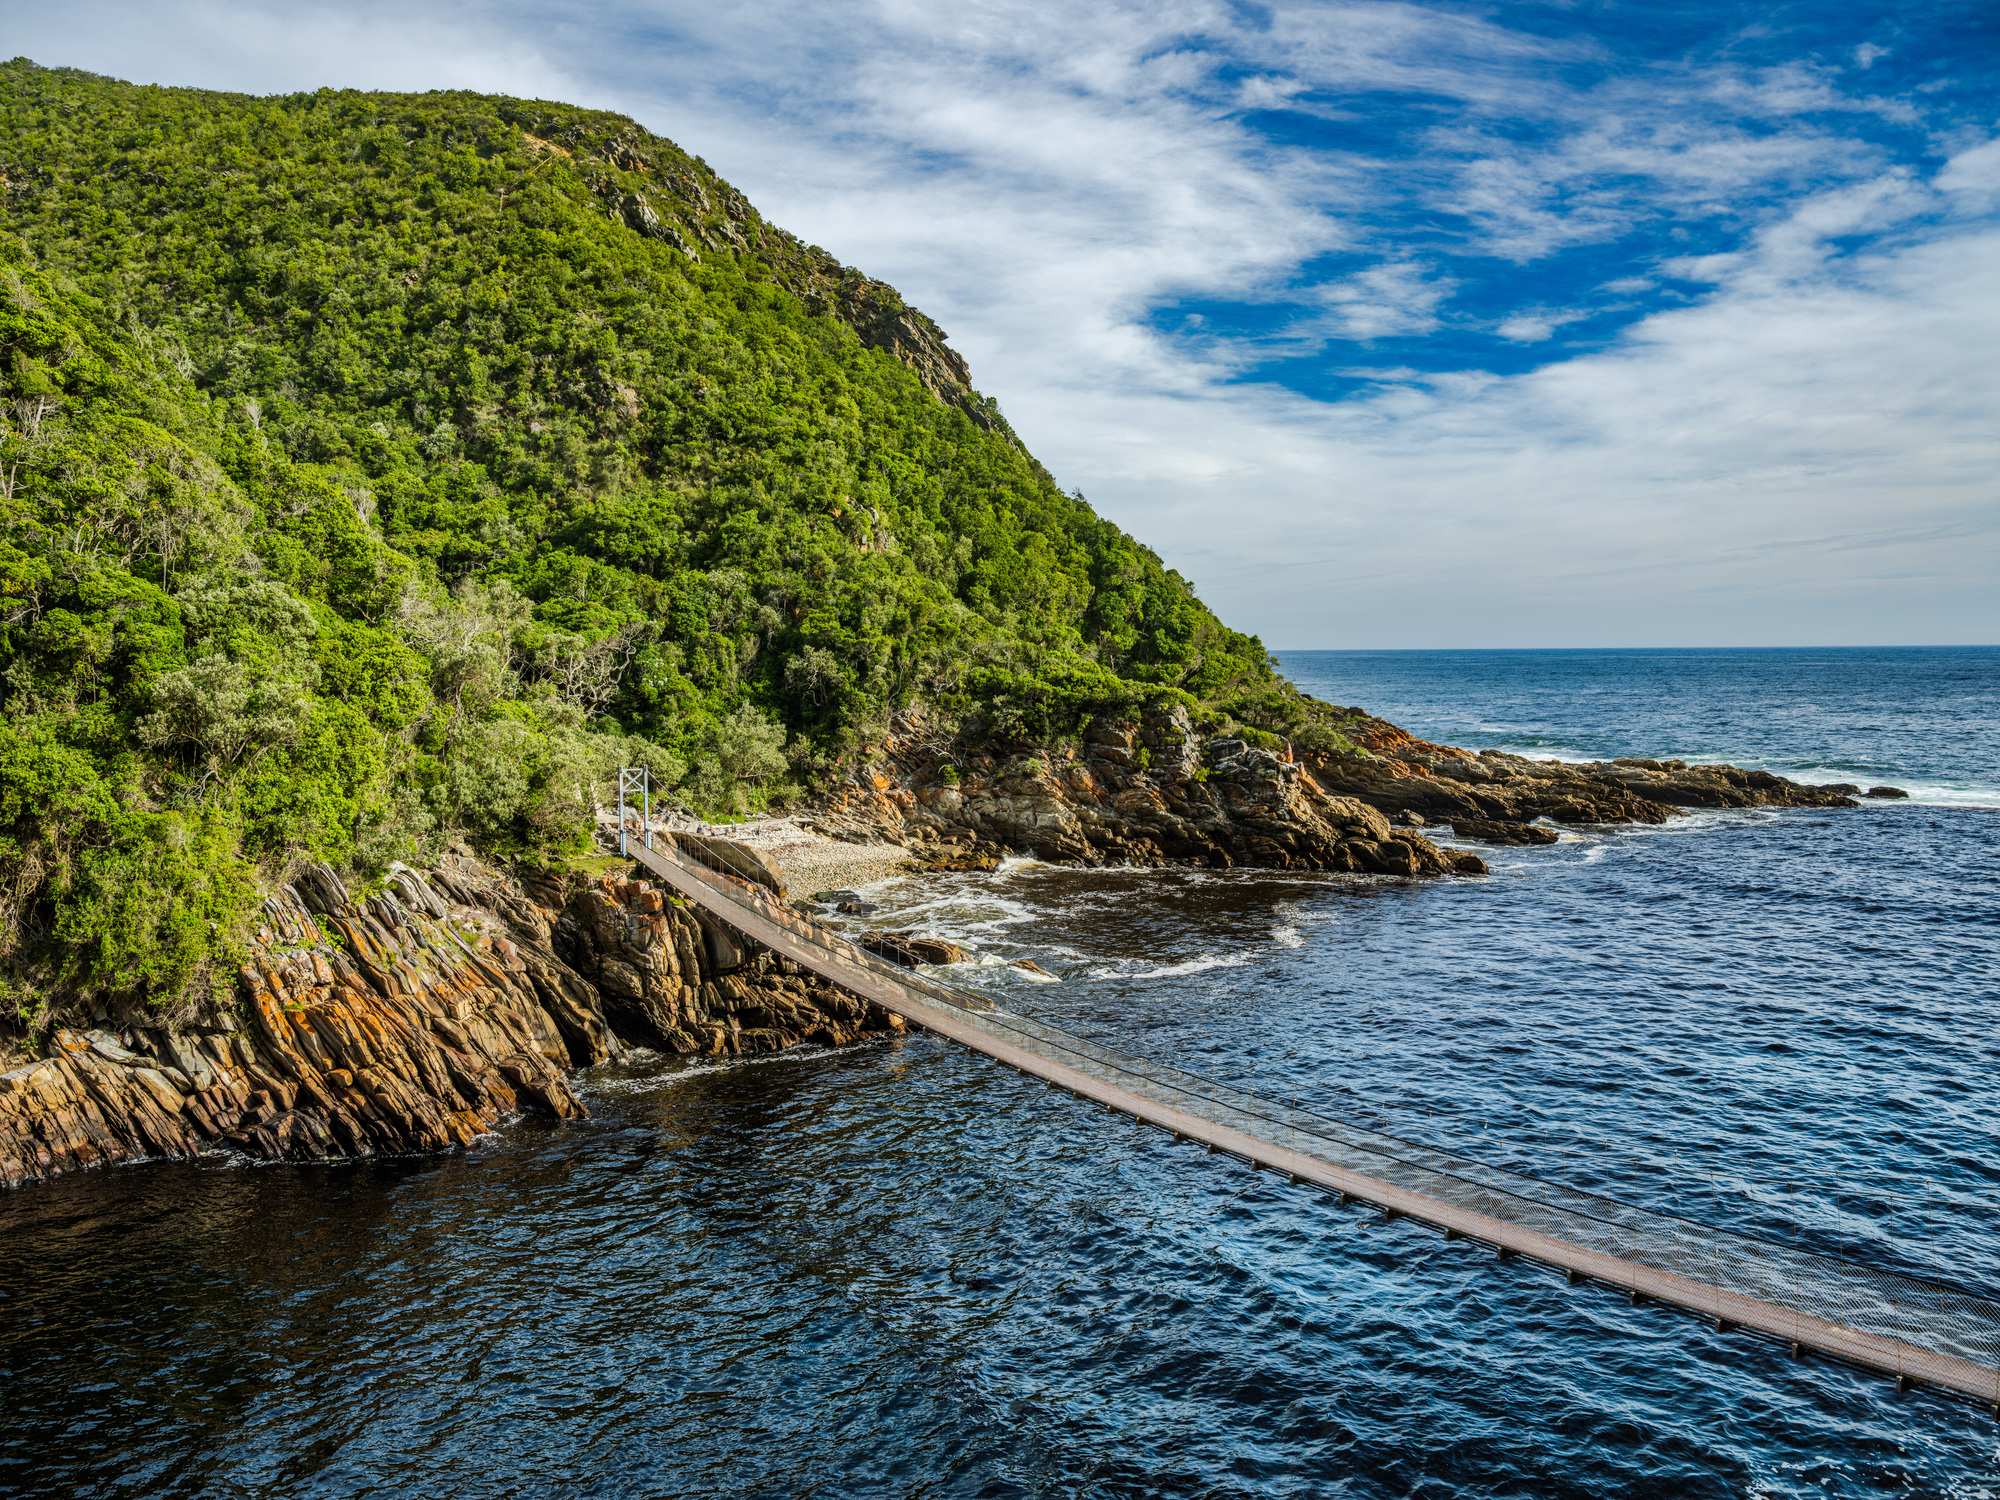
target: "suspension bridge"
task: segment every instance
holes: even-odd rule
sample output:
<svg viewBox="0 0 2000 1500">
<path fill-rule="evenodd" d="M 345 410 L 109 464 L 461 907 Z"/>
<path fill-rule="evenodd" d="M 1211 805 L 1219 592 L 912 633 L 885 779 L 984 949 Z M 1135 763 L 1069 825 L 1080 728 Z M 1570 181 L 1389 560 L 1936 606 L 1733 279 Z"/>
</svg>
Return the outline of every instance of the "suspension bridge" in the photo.
<svg viewBox="0 0 2000 1500">
<path fill-rule="evenodd" d="M 1647 1210 L 1335 1120 L 1163 1064 L 1131 1057 L 866 953 L 779 900 L 769 889 L 690 842 L 655 848 L 624 835 L 622 805 L 620 849 L 669 887 L 742 935 L 903 1018 L 1092 1105 L 1301 1186 L 1489 1248 L 1501 1261 L 1528 1260 L 1563 1272 L 1571 1285 L 1598 1284 L 1630 1299 L 1710 1319 L 1718 1332 L 1740 1331 L 1778 1341 L 1796 1358 L 1822 1357 L 1886 1376 L 1905 1391 L 1921 1387 L 1984 1404 L 2000 1417 L 2000 1302 L 1976 1293 Z"/>
</svg>

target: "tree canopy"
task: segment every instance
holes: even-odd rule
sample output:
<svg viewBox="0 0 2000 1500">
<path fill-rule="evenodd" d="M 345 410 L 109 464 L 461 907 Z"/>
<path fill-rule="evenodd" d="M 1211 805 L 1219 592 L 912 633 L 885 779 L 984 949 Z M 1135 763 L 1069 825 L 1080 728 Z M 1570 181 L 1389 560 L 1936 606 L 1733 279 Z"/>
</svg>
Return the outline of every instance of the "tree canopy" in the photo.
<svg viewBox="0 0 2000 1500">
<path fill-rule="evenodd" d="M 1173 694 L 1278 727 L 1307 714 L 1255 639 L 1225 628 L 1154 554 L 1061 489 L 1025 449 L 929 320 L 886 287 L 772 226 L 700 160 L 617 115 L 492 95 L 332 91 L 269 98 L 134 85 L 19 59 L 0 67 L 0 875 L 16 993 L 112 987 L 167 998 L 225 961 L 259 890 L 308 859 L 367 873 L 447 838 L 524 856 L 580 846 L 607 767 L 643 762 L 711 813 L 797 798 L 856 761 L 911 703 L 986 733 L 1058 739 L 1094 712 Z"/>
</svg>

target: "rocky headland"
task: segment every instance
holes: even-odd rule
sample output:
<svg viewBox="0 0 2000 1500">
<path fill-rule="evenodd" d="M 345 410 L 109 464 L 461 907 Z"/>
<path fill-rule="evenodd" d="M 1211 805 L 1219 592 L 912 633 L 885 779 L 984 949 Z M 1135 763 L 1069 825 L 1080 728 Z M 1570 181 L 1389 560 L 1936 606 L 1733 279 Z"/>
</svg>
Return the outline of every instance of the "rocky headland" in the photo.
<svg viewBox="0 0 2000 1500">
<path fill-rule="evenodd" d="M 423 872 L 397 865 L 379 890 L 353 894 L 329 867 L 311 866 L 265 901 L 228 994 L 174 1017 L 97 1002 L 33 1039 L 0 1040 L 0 1181 L 9 1186 L 86 1167 L 229 1148 L 256 1158 L 307 1161 L 427 1152 L 462 1145 L 517 1111 L 567 1118 L 585 1113 L 567 1075 L 643 1047 L 667 1054 L 721 1056 L 777 1051 L 804 1042 L 837 1045 L 905 1029 L 901 1020 L 769 951 L 610 859 L 605 873 L 491 866 L 460 850 Z M 1437 825 L 1490 846 L 1554 842 L 1554 825 L 1660 823 L 1694 808 L 1854 805 L 1853 795 L 1900 796 L 1891 788 L 1813 787 L 1734 767 L 1638 758 L 1582 764 L 1436 745 L 1351 709 L 1352 750 L 1302 757 L 1230 734 L 1204 734 L 1177 704 L 1127 717 L 1100 717 L 1067 749 L 998 743 L 941 752 L 936 734 L 913 722 L 807 818 L 775 821 L 741 841 L 677 834 L 697 857 L 783 892 L 784 874 L 830 881 L 902 868 L 983 869 L 1018 851 L 1052 862 L 1305 868 L 1404 878 L 1485 872 L 1479 855 L 1437 844 L 1419 830 Z M 966 955 L 917 933 L 867 934 L 862 945 L 900 962 L 953 963 Z"/>
<path fill-rule="evenodd" d="M 1552 843 L 1556 834 L 1537 824 L 1659 824 L 1699 807 L 1853 807 L 1857 786 L 1805 786 L 1765 772 L 1674 760 L 1624 759 L 1591 764 L 1531 759 L 1495 750 L 1474 751 L 1426 742 L 1358 709 L 1348 710 L 1352 749 L 1305 757 L 1230 734 L 1204 735 L 1181 705 L 1159 705 L 1136 716 L 1093 719 L 1078 743 L 1061 750 L 1001 742 L 942 750 L 920 721 L 905 720 L 876 757 L 847 778 L 816 816 L 818 826 L 840 837 L 895 842 L 935 869 L 990 867 L 1009 852 L 1027 852 L 1051 862 L 1232 865 L 1316 869 L 1403 877 L 1485 873 L 1479 856 L 1440 846 L 1417 830 L 1441 823 L 1463 838 L 1498 844 Z M 1865 795 L 1899 795 L 1882 787 Z"/>
<path fill-rule="evenodd" d="M 82 1168 L 228 1148 L 256 1158 L 308 1161 L 426 1152 L 465 1144 L 504 1117 L 524 1110 L 565 1119 L 586 1112 L 568 1083 L 568 1071 L 618 1058 L 637 1045 L 677 1054 L 734 1055 L 775 1051 L 806 1041 L 832 1045 L 903 1029 L 900 1019 L 825 982 L 647 884 L 613 873 L 594 879 L 536 869 L 508 873 L 456 856 L 425 873 L 398 867 L 380 892 L 356 897 L 324 866 L 309 869 L 266 901 L 232 992 L 186 1017 L 99 1007 L 0 1061 L 0 1181 L 9 1186 Z"/>
</svg>

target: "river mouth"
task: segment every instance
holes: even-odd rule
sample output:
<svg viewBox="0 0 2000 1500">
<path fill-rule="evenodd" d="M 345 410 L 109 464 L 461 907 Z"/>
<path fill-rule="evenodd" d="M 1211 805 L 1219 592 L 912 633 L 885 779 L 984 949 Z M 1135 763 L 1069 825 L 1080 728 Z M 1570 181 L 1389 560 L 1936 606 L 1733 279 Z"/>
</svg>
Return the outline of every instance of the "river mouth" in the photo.
<svg viewBox="0 0 2000 1500">
<path fill-rule="evenodd" d="M 549 1493 L 1328 1494 L 1478 1493 L 1509 1485 L 1576 1495 L 1823 1493 L 1815 1474 L 1933 1489 L 1992 1470 L 1988 1416 L 1835 1367 L 1798 1368 L 1779 1350 L 1328 1202 L 1082 1106 L 932 1036 L 716 1064 L 643 1057 L 583 1075 L 587 1123 L 512 1122 L 458 1157 L 319 1168 L 204 1163 L 120 1169 L 29 1187 L 0 1203 L 12 1410 L 0 1482 L 133 1493 Z M 1899 807 L 1843 813 L 1735 813 L 1500 854 L 1488 879 L 1414 883 L 1260 872 L 1017 870 L 874 886 L 878 922 L 933 926 L 995 958 L 1032 956 L 1062 980 L 1037 986 L 997 964 L 944 972 L 1122 1048 L 1216 1068 L 1510 1166 L 1753 1232 L 1789 1234 L 1882 1264 L 1994 1283 L 1987 1007 L 1960 986 L 1991 957 L 1989 814 Z"/>
<path fill-rule="evenodd" d="M 1983 1100 L 1994 928 L 1981 902 L 1996 886 L 1991 856 L 2000 821 L 1986 809 L 1871 805 L 1862 809 L 1701 811 L 1662 827 L 1572 829 L 1553 847 L 1488 850 L 1494 874 L 1474 881 L 1415 882 L 1303 872 L 1080 870 L 1026 864 L 1008 873 L 885 881 L 869 889 L 871 924 L 932 930 L 972 949 L 976 964 L 940 971 L 1009 1005 L 1109 1046 L 1513 1168 L 1750 1233 L 1959 1283 L 2000 1284 L 2000 1255 L 1973 1207 L 1997 1176 Z M 1026 956 L 1061 977 L 1059 986 L 1024 985 L 999 961 Z"/>
<path fill-rule="evenodd" d="M 1987 1413 L 1785 1351 L 1322 1197 L 1075 1102 L 931 1035 L 712 1064 L 643 1056 L 577 1077 L 593 1118 L 563 1125 L 514 1120 L 456 1156 L 329 1167 L 249 1166 L 222 1158 L 85 1173 L 0 1197 L 0 1331 L 9 1383 L 0 1484 L 23 1493 L 357 1495 L 1578 1496 L 1977 1495 L 2000 1485 Z M 1855 809 L 1698 813 L 1657 828 L 1573 829 L 1548 848 L 1484 850 L 1491 876 L 1421 882 L 1261 871 L 1007 869 L 873 884 L 871 926 L 937 930 L 990 961 L 938 974 L 1112 1045 L 1488 1161 L 1658 1210 L 1991 1292 L 2000 1286 L 1993 1092 L 2000 942 L 2000 811 L 1880 802 Z M 1853 755 L 1915 784 L 1964 781 L 1973 731 L 1959 724 L 1932 765 L 1865 744 Z M 1702 712 L 1748 722 L 1711 683 Z M 1006 966 L 1029 957 L 1059 978 L 1046 985 Z"/>
</svg>

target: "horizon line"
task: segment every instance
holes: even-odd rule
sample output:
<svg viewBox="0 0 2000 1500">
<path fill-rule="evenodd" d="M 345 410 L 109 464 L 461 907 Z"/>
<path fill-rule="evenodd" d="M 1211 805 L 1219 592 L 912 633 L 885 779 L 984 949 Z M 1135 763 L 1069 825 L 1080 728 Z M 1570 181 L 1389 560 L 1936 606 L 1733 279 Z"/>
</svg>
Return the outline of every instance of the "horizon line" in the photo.
<svg viewBox="0 0 2000 1500">
<path fill-rule="evenodd" d="M 1343 647 L 1266 646 L 1268 653 L 1370 654 L 1392 652 L 1413 654 L 1428 652 L 1489 653 L 1533 651 L 1541 652 L 1688 651 L 1800 651 L 2000 650 L 2000 642 L 1938 642 L 1901 644 L 1728 645 L 1715 644 L 1705 645 L 1551 646 L 1519 646 Z"/>
</svg>

